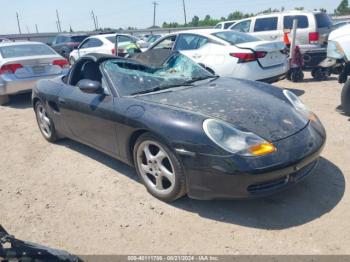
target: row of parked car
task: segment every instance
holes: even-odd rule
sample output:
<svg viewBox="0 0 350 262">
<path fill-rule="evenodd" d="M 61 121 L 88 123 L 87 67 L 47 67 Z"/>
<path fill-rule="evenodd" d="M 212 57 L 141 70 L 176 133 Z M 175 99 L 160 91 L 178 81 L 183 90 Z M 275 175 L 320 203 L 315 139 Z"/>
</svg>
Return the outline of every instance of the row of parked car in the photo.
<svg viewBox="0 0 350 262">
<path fill-rule="evenodd" d="M 121 57 L 132 57 L 142 52 L 153 52 L 157 50 L 168 50 L 180 52 L 184 54 L 213 74 L 228 77 L 233 77 L 272 83 L 285 78 L 289 68 L 288 51 L 284 42 L 284 33 L 291 28 L 294 19 L 298 20 L 297 42 L 298 46 L 307 46 L 307 50 L 324 48 L 333 23 L 327 14 L 319 11 L 308 12 L 304 11 L 290 11 L 258 16 L 237 21 L 227 21 L 218 25 L 213 29 L 183 31 L 164 35 L 148 35 L 141 37 L 125 34 L 100 34 L 96 35 L 74 34 L 63 34 L 57 35 L 47 48 L 44 44 L 29 42 L 18 42 L 14 43 L 4 40 L 0 44 L 0 64 L 1 68 L 0 87 L 0 103 L 8 103 L 8 94 L 28 91 L 37 78 L 51 77 L 64 72 L 69 66 L 73 64 L 80 58 L 90 53 L 94 53 L 114 55 Z"/>
</svg>

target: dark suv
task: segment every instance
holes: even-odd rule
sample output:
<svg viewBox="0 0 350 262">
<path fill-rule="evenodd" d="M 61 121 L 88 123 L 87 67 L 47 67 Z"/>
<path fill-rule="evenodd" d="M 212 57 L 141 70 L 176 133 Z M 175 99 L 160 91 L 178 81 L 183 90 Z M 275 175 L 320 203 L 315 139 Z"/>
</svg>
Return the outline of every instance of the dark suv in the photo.
<svg viewBox="0 0 350 262">
<path fill-rule="evenodd" d="M 73 49 L 77 48 L 82 41 L 86 39 L 90 35 L 84 35 L 78 34 L 72 35 L 74 34 L 61 34 L 56 36 L 51 44 L 51 46 L 53 49 L 64 57 L 68 59 L 70 53 Z"/>
</svg>

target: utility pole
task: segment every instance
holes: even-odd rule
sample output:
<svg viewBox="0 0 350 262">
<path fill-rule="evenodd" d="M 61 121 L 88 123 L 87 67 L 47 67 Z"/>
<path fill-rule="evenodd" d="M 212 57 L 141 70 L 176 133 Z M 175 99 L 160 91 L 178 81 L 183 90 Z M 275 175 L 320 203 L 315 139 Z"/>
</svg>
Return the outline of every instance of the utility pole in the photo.
<svg viewBox="0 0 350 262">
<path fill-rule="evenodd" d="M 183 0 L 183 7 L 184 13 L 185 25 L 187 25 L 187 18 L 186 9 L 185 0 Z"/>
<path fill-rule="evenodd" d="M 39 25 L 35 24 L 36 29 L 36 33 L 39 33 L 38 26 Z"/>
<path fill-rule="evenodd" d="M 56 9 L 57 23 L 59 32 L 62 32 L 61 23 L 59 16 L 58 10 Z"/>
<path fill-rule="evenodd" d="M 20 25 L 19 16 L 18 12 L 16 12 L 17 21 L 18 25 L 19 34 L 22 34 Z"/>
<path fill-rule="evenodd" d="M 28 25 L 26 25 L 27 33 L 30 34 L 29 28 Z"/>
<path fill-rule="evenodd" d="M 93 10 L 92 9 L 91 13 L 94 24 L 95 30 L 97 30 L 96 18 Z"/>
<path fill-rule="evenodd" d="M 153 27 L 157 26 L 156 25 L 156 8 L 158 4 L 157 2 L 153 2 L 152 4 L 154 5 L 154 12 L 153 23 Z"/>
<path fill-rule="evenodd" d="M 99 25 L 98 18 L 99 17 L 95 16 L 96 20 L 96 25 L 98 30 L 99 29 Z"/>
</svg>

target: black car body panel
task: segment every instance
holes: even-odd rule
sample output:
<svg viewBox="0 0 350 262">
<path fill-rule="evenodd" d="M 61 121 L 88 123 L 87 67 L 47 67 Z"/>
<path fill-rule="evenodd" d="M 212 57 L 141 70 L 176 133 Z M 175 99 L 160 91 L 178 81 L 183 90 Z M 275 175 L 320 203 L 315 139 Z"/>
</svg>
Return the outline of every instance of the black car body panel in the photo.
<svg viewBox="0 0 350 262">
<path fill-rule="evenodd" d="M 48 261 L 77 262 L 82 261 L 79 257 L 72 255 L 65 251 L 51 248 L 47 247 L 37 244 L 26 241 L 20 240 L 11 235 L 0 225 L 0 257 L 1 261 Z"/>
<path fill-rule="evenodd" d="M 199 81 L 193 86 L 180 86 L 176 88 L 140 95 L 120 96 L 103 69 L 102 75 L 110 89 L 110 94 L 84 94 L 78 87 L 69 84 L 74 76 L 39 82 L 33 92 L 33 103 L 39 100 L 44 103 L 57 131 L 61 136 L 71 138 L 103 152 L 128 164 L 133 165 L 132 149 L 136 139 L 146 131 L 155 135 L 173 150 L 174 154 L 178 156 L 185 172 L 188 196 L 198 199 L 254 197 L 274 192 L 294 184 L 311 172 L 324 146 L 326 138 L 325 130 L 319 120 L 310 121 L 303 119 L 285 97 L 281 89 L 263 83 L 227 78 Z M 245 157 L 228 152 L 213 142 L 203 131 L 203 122 L 209 118 L 220 119 L 243 131 L 250 131 L 274 143 L 277 151 L 268 155 L 257 157 Z M 100 64 L 115 58 L 98 55 L 83 58 Z M 72 75 L 79 66 L 79 60 L 70 71 Z"/>
<path fill-rule="evenodd" d="M 213 82 L 200 85 L 200 87 L 182 89 L 172 92 L 159 93 L 140 97 L 143 100 L 177 107 L 196 112 L 209 117 L 219 118 L 232 124 L 241 130 L 252 132 L 272 142 L 279 140 L 294 134 L 305 126 L 305 121 L 300 118 L 295 110 L 291 108 L 289 103 L 283 99 L 285 99 L 282 92 L 277 92 L 274 87 L 261 83 L 253 83 L 249 81 L 236 79 L 234 81 L 230 78 L 221 78 Z"/>
</svg>

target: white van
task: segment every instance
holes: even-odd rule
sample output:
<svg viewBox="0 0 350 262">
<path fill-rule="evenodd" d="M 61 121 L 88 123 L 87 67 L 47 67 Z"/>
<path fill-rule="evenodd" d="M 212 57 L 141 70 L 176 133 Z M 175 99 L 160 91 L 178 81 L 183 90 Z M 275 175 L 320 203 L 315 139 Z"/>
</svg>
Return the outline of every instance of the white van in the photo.
<svg viewBox="0 0 350 262">
<path fill-rule="evenodd" d="M 257 36 L 265 40 L 276 41 L 283 41 L 284 31 L 292 28 L 294 18 L 298 20 L 298 27 L 296 43 L 297 45 L 317 44 L 322 46 L 326 44 L 328 36 L 332 29 L 332 21 L 328 14 L 320 11 L 303 11 L 293 10 L 293 11 L 265 14 L 241 20 L 232 25 L 229 29 L 237 31 L 249 33 L 255 36 Z"/>
</svg>

